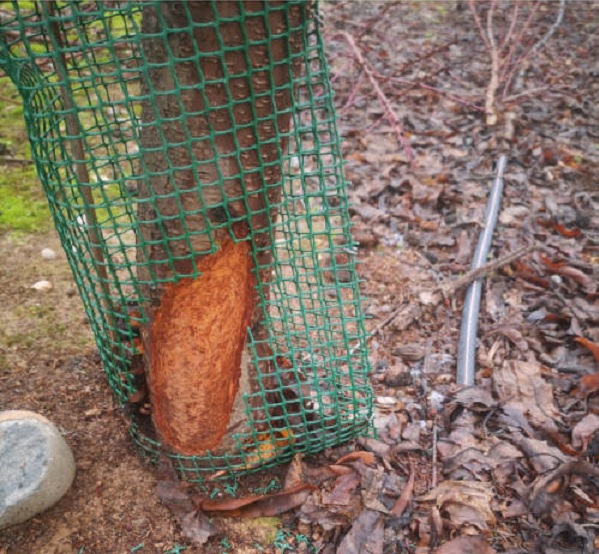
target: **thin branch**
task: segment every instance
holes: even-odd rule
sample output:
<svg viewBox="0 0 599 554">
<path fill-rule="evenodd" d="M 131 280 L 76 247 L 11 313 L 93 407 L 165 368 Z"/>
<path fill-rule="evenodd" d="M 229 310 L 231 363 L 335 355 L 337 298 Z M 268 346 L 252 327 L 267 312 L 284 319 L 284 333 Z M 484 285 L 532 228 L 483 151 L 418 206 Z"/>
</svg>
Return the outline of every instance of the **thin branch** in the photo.
<svg viewBox="0 0 599 554">
<path fill-rule="evenodd" d="M 373 73 L 354 40 L 347 32 L 341 33 L 351 48 L 356 59 L 361 66 L 364 72 L 368 78 L 380 102 L 383 106 L 385 110 L 387 118 L 393 127 L 397 136 L 398 140 L 402 146 L 410 162 L 414 161 L 414 153 L 404 133 L 398 117 L 395 113 L 391 104 L 379 85 Z"/>
<path fill-rule="evenodd" d="M 496 44 L 494 34 L 493 20 L 496 3 L 496 0 L 492 0 L 491 5 L 487 14 L 487 33 L 488 47 L 491 60 L 491 77 L 487 87 L 485 102 L 486 123 L 491 126 L 496 124 L 497 120 L 497 116 L 494 109 L 496 92 L 499 85 L 499 71 L 500 69 L 499 54 Z"/>
<path fill-rule="evenodd" d="M 359 76 L 357 81 L 343 106 L 337 110 L 338 115 L 343 113 L 353 105 L 360 89 L 364 78 L 364 72 L 361 72 Z"/>
<path fill-rule="evenodd" d="M 376 78 L 383 81 L 387 81 L 391 83 L 404 85 L 431 91 L 446 97 L 455 102 L 477 111 L 482 111 L 485 109 L 480 106 L 467 101 L 454 94 L 421 82 L 407 80 L 399 78 L 384 76 L 377 72 L 373 71 Z"/>
<path fill-rule="evenodd" d="M 480 18 L 476 9 L 474 0 L 468 0 L 468 6 L 472 14 L 480 35 L 486 48 L 490 53 L 491 47 L 488 38 L 482 26 Z"/>
<path fill-rule="evenodd" d="M 444 298 L 449 298 L 459 290 L 469 285 L 478 279 L 505 266 L 510 264 L 516 260 L 540 248 L 538 245 L 532 245 L 522 248 L 501 258 L 489 262 L 478 268 L 472 270 L 461 277 L 445 285 L 440 286 L 438 289 L 442 294 Z"/>
<path fill-rule="evenodd" d="M 544 86 L 542 87 L 534 88 L 527 91 L 506 97 L 504 100 L 505 104 L 514 102 L 524 97 L 538 94 L 539 93 L 544 92 L 549 90 L 550 87 Z"/>
<path fill-rule="evenodd" d="M 531 52 L 534 52 L 542 48 L 548 41 L 555 32 L 561 23 L 563 19 L 566 4 L 565 0 L 560 0 L 558 15 L 555 22 L 553 24 L 543 37 L 532 47 Z"/>
<path fill-rule="evenodd" d="M 502 100 L 506 96 L 515 72 L 517 68 L 521 65 L 531 52 L 531 49 L 527 50 L 513 61 L 516 47 L 522 43 L 522 38 L 528 30 L 541 3 L 541 0 L 538 0 L 533 4 L 523 28 L 519 32 L 517 36 L 513 41 L 512 47 L 508 53 L 503 64 L 500 78 L 500 82 L 504 83 L 502 94 Z"/>
<path fill-rule="evenodd" d="M 34 164 L 33 160 L 24 158 L 20 158 L 8 156 L 0 156 L 0 162 L 2 162 L 8 164 Z"/>
<path fill-rule="evenodd" d="M 518 0 L 514 4 L 514 8 L 508 32 L 505 36 L 500 48 L 502 50 L 507 47 L 510 43 L 511 38 L 516 26 L 518 15 L 519 8 L 519 4 Z"/>
</svg>

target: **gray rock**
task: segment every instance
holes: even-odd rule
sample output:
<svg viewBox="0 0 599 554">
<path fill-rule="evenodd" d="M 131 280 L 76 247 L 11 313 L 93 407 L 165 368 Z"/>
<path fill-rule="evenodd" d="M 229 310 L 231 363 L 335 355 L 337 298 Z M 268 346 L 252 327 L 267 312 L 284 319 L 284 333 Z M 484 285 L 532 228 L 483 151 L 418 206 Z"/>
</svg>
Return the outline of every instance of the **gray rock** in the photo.
<svg viewBox="0 0 599 554">
<path fill-rule="evenodd" d="M 67 491 L 72 484 L 75 474 L 75 463 L 71 450 L 56 427 L 45 418 L 31 411 L 0 411 L 0 529 L 23 522 L 54 505 Z"/>
</svg>

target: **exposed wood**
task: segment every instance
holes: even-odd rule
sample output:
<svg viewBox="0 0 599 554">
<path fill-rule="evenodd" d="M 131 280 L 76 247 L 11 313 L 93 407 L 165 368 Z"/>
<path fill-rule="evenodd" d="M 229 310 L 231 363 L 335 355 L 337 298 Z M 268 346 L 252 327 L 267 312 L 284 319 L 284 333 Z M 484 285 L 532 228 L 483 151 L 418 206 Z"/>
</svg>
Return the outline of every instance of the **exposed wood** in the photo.
<svg viewBox="0 0 599 554">
<path fill-rule="evenodd" d="M 184 454 L 195 454 L 199 449 L 218 448 L 229 424 L 229 417 L 238 389 L 243 346 L 253 307 L 255 278 L 252 274 L 248 242 L 234 244 L 230 239 L 214 255 L 205 257 L 199 264 L 203 276 L 199 279 L 183 279 L 175 285 L 167 286 L 150 332 L 150 344 L 152 365 L 149 384 L 150 390 L 154 391 L 152 408 L 154 421 L 164 440 L 178 452 Z M 198 404 L 208 409 L 194 409 Z"/>
</svg>

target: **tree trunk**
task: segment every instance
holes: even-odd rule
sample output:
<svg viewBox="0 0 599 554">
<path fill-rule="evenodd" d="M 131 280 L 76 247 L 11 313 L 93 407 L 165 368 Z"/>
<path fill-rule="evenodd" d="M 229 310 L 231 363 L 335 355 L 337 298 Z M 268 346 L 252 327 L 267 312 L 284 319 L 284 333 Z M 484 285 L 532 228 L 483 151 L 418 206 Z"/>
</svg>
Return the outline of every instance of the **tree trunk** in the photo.
<svg viewBox="0 0 599 554">
<path fill-rule="evenodd" d="M 270 231 L 281 195 L 281 154 L 286 151 L 285 135 L 289 132 L 293 98 L 291 82 L 299 67 L 290 57 L 304 46 L 302 32 L 286 33 L 302 24 L 306 7 L 279 2 L 232 2 L 178 1 L 147 4 L 143 10 L 142 33 L 159 35 L 143 40 L 143 52 L 148 71 L 143 93 L 141 144 L 144 153 L 139 195 L 138 277 L 148 320 L 143 331 L 153 421 L 161 441 L 177 453 L 192 455 L 223 452 L 233 447 L 232 432 L 239 433 L 247 423 L 242 395 L 251 391 L 255 373 L 245 346 L 248 326 L 255 340 L 262 341 L 267 338 L 258 288 L 267 299 L 271 266 Z M 263 346 L 259 356 L 269 354 Z"/>
</svg>

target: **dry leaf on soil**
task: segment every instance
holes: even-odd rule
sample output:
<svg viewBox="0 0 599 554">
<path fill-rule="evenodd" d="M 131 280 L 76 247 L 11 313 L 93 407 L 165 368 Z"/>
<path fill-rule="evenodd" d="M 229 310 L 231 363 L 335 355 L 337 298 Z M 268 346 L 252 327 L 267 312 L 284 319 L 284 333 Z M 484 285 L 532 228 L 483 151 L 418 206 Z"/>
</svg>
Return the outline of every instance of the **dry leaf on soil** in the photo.
<svg viewBox="0 0 599 554">
<path fill-rule="evenodd" d="M 337 549 L 337 554 L 382 554 L 383 550 L 384 528 L 383 516 L 378 512 L 370 510 L 364 510 L 354 521 L 351 528 L 339 545 Z"/>
<path fill-rule="evenodd" d="M 422 501 L 435 502 L 440 512 L 445 514 L 452 528 L 458 528 L 464 525 L 472 526 L 482 530 L 487 530 L 497 522 L 490 505 L 495 495 L 491 484 L 474 481 L 445 481 L 417 500 Z"/>
<path fill-rule="evenodd" d="M 434 554 L 495 554 L 496 550 L 491 547 L 484 539 L 474 536 L 462 536 L 450 541 L 434 551 Z"/>
<path fill-rule="evenodd" d="M 210 515 L 215 515 L 231 517 L 245 517 L 249 518 L 262 517 L 269 517 L 281 514 L 302 505 L 311 493 L 316 487 L 309 484 L 300 484 L 290 489 L 281 491 L 268 496 L 256 495 L 251 495 L 241 498 L 234 498 L 218 500 L 204 499 L 200 504 L 201 510 Z"/>
<path fill-rule="evenodd" d="M 158 481 L 156 491 L 157 495 L 160 500 L 169 510 L 178 522 L 181 528 L 183 535 L 194 544 L 200 546 L 206 543 L 210 537 L 214 535 L 217 531 L 215 527 L 210 521 L 207 516 L 197 509 L 194 497 L 191 493 L 188 485 L 179 481 L 166 479 Z"/>
<path fill-rule="evenodd" d="M 541 366 L 536 363 L 516 360 L 508 360 L 493 372 L 493 384 L 498 397 L 505 407 L 512 406 L 521 411 L 526 417 L 531 426 L 536 429 L 542 429 L 552 433 L 558 432 L 555 421 L 559 419 L 559 413 L 554 403 L 554 394 L 553 387 L 542 378 Z"/>
<path fill-rule="evenodd" d="M 586 451 L 592 439 L 599 431 L 599 416 L 591 413 L 582 418 L 575 426 L 572 431 L 572 447 L 577 450 L 582 451 Z"/>
</svg>

